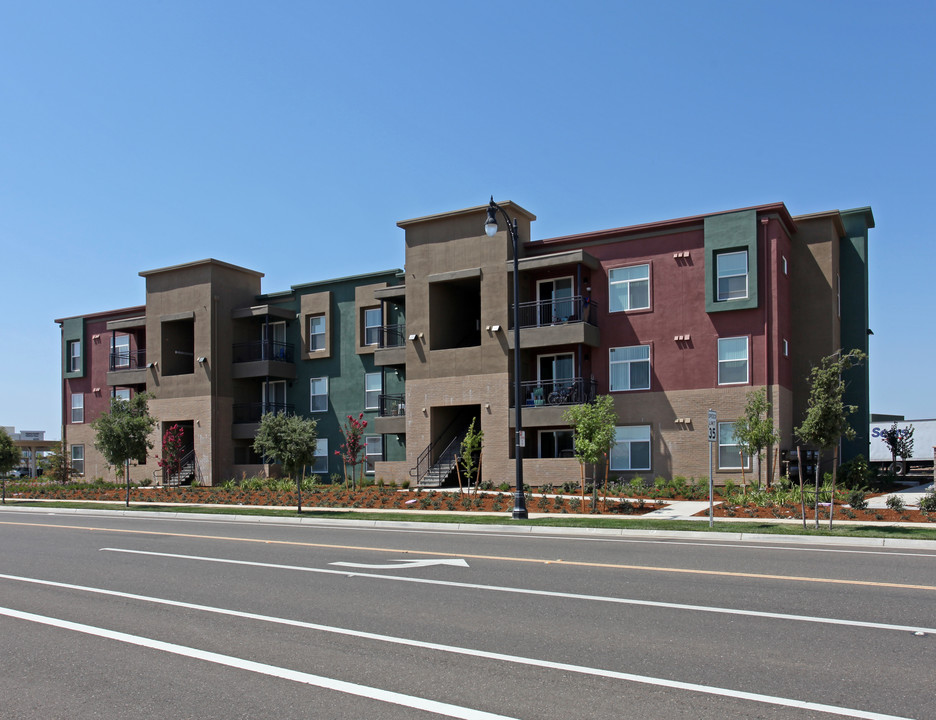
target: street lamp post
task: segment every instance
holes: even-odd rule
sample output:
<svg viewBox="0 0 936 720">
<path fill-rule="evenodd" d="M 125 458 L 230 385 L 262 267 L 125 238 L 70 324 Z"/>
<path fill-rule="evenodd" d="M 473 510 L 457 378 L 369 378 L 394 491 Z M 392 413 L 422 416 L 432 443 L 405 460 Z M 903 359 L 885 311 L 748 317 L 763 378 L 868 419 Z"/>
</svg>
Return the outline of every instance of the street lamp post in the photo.
<svg viewBox="0 0 936 720">
<path fill-rule="evenodd" d="M 515 416 L 515 468 L 516 474 L 514 504 L 512 519 L 527 519 L 528 515 L 525 500 L 523 485 L 523 467 L 522 462 L 523 444 L 520 348 L 519 275 L 519 243 L 516 219 L 511 219 L 503 208 L 496 204 L 492 196 L 487 211 L 487 219 L 485 223 L 485 233 L 491 238 L 498 232 L 497 210 L 504 216 L 511 239 L 513 255 L 513 316 L 514 348 L 514 394 Z"/>
</svg>

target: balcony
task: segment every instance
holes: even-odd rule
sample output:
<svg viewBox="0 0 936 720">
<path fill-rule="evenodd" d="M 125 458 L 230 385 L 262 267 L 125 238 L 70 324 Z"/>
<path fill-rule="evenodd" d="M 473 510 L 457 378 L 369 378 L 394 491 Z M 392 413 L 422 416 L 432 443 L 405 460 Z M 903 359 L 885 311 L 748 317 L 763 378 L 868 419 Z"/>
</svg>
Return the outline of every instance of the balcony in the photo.
<svg viewBox="0 0 936 720">
<path fill-rule="evenodd" d="M 546 427 L 565 425 L 562 416 L 568 406 L 590 402 L 595 399 L 597 392 L 597 381 L 580 378 L 570 378 L 568 379 L 533 381 L 525 381 L 521 383 L 521 394 L 524 404 L 523 423 L 524 427 Z M 510 423 L 515 426 L 515 414 L 511 410 Z M 511 407 L 513 407 L 513 399 L 511 395 Z"/>
<path fill-rule="evenodd" d="M 405 396 L 401 394 L 385 395 L 379 395 L 378 416 L 374 421 L 375 431 L 381 434 L 404 434 L 406 430 L 405 405 Z"/>
<path fill-rule="evenodd" d="M 239 403 L 233 405 L 232 426 L 232 439 L 249 439 L 255 437 L 262 416 L 266 413 L 278 413 L 293 414 L 295 409 L 293 404 L 255 402 L 257 403 Z"/>
<path fill-rule="evenodd" d="M 106 377 L 106 385 L 111 386 L 142 385 L 146 383 L 146 349 L 140 348 L 136 350 L 120 350 L 109 353 L 108 371 Z"/>
<path fill-rule="evenodd" d="M 597 305 L 583 296 L 573 296 L 556 300 L 526 302 L 519 305 L 520 327 L 522 331 L 522 348 L 548 347 L 560 345 L 581 344 L 598 347 L 600 343 L 600 336 L 597 324 Z M 508 347 L 513 348 L 513 333 L 508 333 Z"/>
<path fill-rule="evenodd" d="M 405 365 L 406 346 L 405 324 L 397 324 L 393 325 L 384 325 L 379 328 L 378 345 L 374 355 L 375 366 L 397 365 Z"/>
<path fill-rule="evenodd" d="M 260 341 L 236 343 L 232 346 L 233 352 L 233 359 L 232 378 L 239 379 L 266 377 L 274 377 L 288 379 L 294 379 L 296 375 L 294 346 L 288 343 L 273 341 Z"/>
</svg>

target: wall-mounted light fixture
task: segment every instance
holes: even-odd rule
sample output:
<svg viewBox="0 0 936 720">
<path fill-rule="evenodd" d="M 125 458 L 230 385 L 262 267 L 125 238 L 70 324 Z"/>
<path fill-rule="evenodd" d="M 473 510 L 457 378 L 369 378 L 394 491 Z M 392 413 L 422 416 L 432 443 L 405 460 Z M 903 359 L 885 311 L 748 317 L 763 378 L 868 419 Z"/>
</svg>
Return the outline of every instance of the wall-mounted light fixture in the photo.
<svg viewBox="0 0 936 720">
<path fill-rule="evenodd" d="M 501 326 L 499 325 L 492 325 L 491 327 L 491 331 L 494 332 L 498 332 L 501 330 Z"/>
<path fill-rule="evenodd" d="M 153 362 L 151 362 L 147 363 L 146 367 L 147 369 L 151 369 L 157 366 L 157 362 L 155 361 Z"/>
<path fill-rule="evenodd" d="M 411 341 L 416 341 L 417 337 L 417 335 L 415 334 L 411 334 L 408 336 L 408 340 Z"/>
<path fill-rule="evenodd" d="M 204 356 L 201 356 L 197 358 L 197 362 L 200 364 L 204 364 L 207 360 L 208 359 Z"/>
</svg>

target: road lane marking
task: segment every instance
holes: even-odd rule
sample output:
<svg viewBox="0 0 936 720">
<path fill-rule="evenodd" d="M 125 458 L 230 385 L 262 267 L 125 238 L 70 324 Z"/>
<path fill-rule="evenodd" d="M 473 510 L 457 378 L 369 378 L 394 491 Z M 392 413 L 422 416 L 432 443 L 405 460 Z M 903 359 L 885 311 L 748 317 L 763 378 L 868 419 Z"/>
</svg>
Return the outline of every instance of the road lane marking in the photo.
<svg viewBox="0 0 936 720">
<path fill-rule="evenodd" d="M 936 628 L 930 628 L 834 618 L 829 618 L 760 611 L 624 598 L 492 585 L 368 573 L 249 561 L 113 548 L 100 548 L 104 551 L 246 566 L 344 576 L 353 576 L 468 589 L 570 599 L 659 608 L 784 620 L 905 632 L 922 632 L 936 635 Z M 7 576 L 0 574 L 0 579 Z"/>
<path fill-rule="evenodd" d="M 311 674 L 181 645 L 36 614 L 0 607 L 0 615 L 82 633 L 103 638 L 243 670 L 392 704 L 399 705 L 449 717 L 467 720 L 517 720 L 510 717 L 372 687 Z"/>
<path fill-rule="evenodd" d="M 402 560 L 390 561 L 394 564 L 370 564 L 347 562 L 333 562 L 329 565 L 362 569 L 382 569 L 389 570 L 406 569 L 427 567 L 439 565 L 445 565 L 459 567 L 469 567 L 468 563 L 462 558 L 457 558 L 453 559 Z"/>
<path fill-rule="evenodd" d="M 865 720 L 912 720 L 907 718 L 849 708 L 698 684 L 603 669 L 414 640 L 232 610 L 62 583 L 10 576 L 0 576 L 35 583 L 104 594 L 272 623 L 443 652 L 629 682 L 787 707 L 809 710 Z M 343 688 L 279 674 L 283 672 L 368 690 L 409 699 L 412 697 L 306 674 L 208 652 L 47 617 L 0 608 L 0 614 L 99 635 L 129 643 L 174 652 L 171 648 L 180 648 L 187 651 L 176 653 L 268 674 L 367 697 L 373 696 Z M 503 717 L 452 706 L 448 707 L 481 714 L 469 715 L 458 715 L 447 713 L 450 717 L 493 718 Z M 256 670 L 241 663 L 272 669 L 279 672 L 265 672 L 261 669 Z M 418 707 L 391 699 L 375 698 L 388 702 Z M 233 660 L 238 664 L 216 660 L 207 656 Z M 440 704 L 433 701 L 415 698 L 421 702 Z"/>
<path fill-rule="evenodd" d="M 284 540 L 271 540 L 185 533 L 175 533 L 134 529 L 0 521 L 0 525 L 11 525 L 110 533 L 168 537 L 302 547 L 388 553 L 425 555 L 437 557 L 461 557 L 469 559 L 539 564 L 559 564 L 568 566 L 683 574 L 814 583 L 914 590 L 936 591 L 936 586 L 886 582 L 769 574 L 638 565 L 514 557 L 504 556 L 441 552 L 435 551 L 365 546 L 359 546 Z"/>
</svg>

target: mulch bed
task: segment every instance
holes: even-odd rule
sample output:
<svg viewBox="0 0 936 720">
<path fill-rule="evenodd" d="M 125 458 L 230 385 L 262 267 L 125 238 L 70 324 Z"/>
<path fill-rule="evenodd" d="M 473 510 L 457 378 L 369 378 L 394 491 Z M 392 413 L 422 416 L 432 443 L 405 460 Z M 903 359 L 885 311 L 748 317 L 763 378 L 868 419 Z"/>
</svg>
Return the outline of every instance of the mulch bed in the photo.
<svg viewBox="0 0 936 720">
<path fill-rule="evenodd" d="M 917 508 L 909 508 L 902 511 L 896 511 L 889 508 L 879 509 L 854 510 L 847 506 L 835 505 L 833 522 L 864 521 L 936 523 L 936 515 L 923 513 Z M 741 506 L 733 506 L 717 505 L 714 509 L 713 517 L 722 518 L 765 519 L 769 520 L 780 519 L 801 519 L 800 506 L 778 505 L 770 508 L 751 505 Z M 820 521 L 829 519 L 828 507 L 820 506 Z M 806 507 L 806 520 L 815 520 L 814 508 Z M 708 516 L 708 509 L 696 516 Z"/>
</svg>

